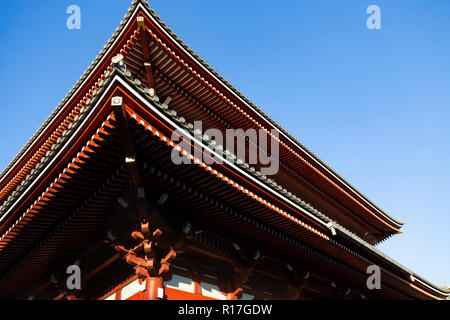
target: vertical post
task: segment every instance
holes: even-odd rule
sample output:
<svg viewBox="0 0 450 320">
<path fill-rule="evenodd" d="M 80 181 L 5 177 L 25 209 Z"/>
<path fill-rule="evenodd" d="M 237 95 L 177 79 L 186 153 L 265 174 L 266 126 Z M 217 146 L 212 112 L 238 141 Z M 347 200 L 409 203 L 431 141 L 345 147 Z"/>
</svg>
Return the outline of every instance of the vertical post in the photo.
<svg viewBox="0 0 450 320">
<path fill-rule="evenodd" d="M 147 277 L 146 282 L 146 290 L 144 295 L 144 299 L 147 300 L 160 300 L 164 298 L 163 282 L 163 278 L 161 277 Z"/>
<path fill-rule="evenodd" d="M 193 279 L 194 287 L 194 293 L 200 295 L 202 295 L 202 291 L 200 283 L 196 278 Z"/>
<path fill-rule="evenodd" d="M 115 300 L 122 300 L 122 288 L 120 289 L 116 292 L 116 296 Z"/>
<path fill-rule="evenodd" d="M 234 294 L 236 293 L 228 293 L 227 296 L 227 298 L 225 299 L 230 300 L 239 300 L 239 298 Z"/>
</svg>

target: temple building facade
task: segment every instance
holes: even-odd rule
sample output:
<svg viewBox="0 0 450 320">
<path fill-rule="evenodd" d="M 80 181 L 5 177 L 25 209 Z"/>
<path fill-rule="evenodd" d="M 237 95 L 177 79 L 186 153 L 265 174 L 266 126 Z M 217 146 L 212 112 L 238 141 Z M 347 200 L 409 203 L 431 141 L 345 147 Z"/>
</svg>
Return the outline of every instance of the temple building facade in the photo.
<svg viewBox="0 0 450 320">
<path fill-rule="evenodd" d="M 134 1 L 117 30 L 99 55 L 63 101 L 0 176 L 0 299 L 74 300 L 207 300 L 420 299 L 448 299 L 450 291 L 432 284 L 376 249 L 375 245 L 401 232 L 403 223 L 385 213 L 276 123 L 222 77 L 170 30 L 144 0 Z M 213 129 L 224 135 L 237 129 L 236 140 L 245 152 L 243 157 L 206 132 Z M 253 154 L 262 154 L 279 168 L 272 176 L 264 172 L 268 165 L 261 160 L 249 161 Z M 380 288 L 371 288 L 368 284 L 370 267 L 379 273 Z M 79 269 L 79 285 L 69 286 Z M 250 130 L 256 133 L 255 137 L 241 135 Z M 265 138 L 267 145 L 257 143 Z"/>
</svg>

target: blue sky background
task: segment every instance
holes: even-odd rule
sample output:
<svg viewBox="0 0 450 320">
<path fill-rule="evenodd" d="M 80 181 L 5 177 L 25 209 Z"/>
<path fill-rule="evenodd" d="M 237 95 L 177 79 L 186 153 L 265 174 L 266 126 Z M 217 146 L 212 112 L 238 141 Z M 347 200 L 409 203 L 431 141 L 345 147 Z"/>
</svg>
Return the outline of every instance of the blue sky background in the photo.
<svg viewBox="0 0 450 320">
<path fill-rule="evenodd" d="M 406 222 L 404 233 L 386 241 L 379 248 L 404 265 L 438 285 L 450 284 L 450 258 L 449 239 L 450 217 L 450 40 L 450 0 L 407 0 L 385 1 L 346 0 L 270 1 L 155 0 L 150 3 L 171 28 L 226 78 L 323 160 L 389 214 Z M 69 91 L 106 43 L 131 4 L 131 0 L 42 0 L 38 1 L 0 1 L 0 96 L 0 171 L 8 164 Z M 380 5 L 382 14 L 382 30 L 368 30 L 366 26 L 366 8 L 372 4 Z M 72 4 L 80 5 L 82 14 L 82 30 L 66 29 L 66 8 Z"/>
</svg>

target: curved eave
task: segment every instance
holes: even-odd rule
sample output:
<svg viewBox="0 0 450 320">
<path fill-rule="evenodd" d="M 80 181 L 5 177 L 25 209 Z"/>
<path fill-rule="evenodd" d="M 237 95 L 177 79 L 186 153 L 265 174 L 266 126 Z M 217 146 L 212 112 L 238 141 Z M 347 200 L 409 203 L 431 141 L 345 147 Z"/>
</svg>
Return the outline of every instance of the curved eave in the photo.
<svg viewBox="0 0 450 320">
<path fill-rule="evenodd" d="M 205 73 L 211 77 L 224 89 L 237 99 L 242 104 L 266 123 L 267 127 L 273 127 L 278 129 L 283 137 L 290 143 L 300 152 L 310 158 L 316 167 L 332 178 L 340 181 L 349 188 L 350 192 L 359 192 L 350 186 L 341 178 L 291 136 L 234 88 L 215 71 L 200 58 L 169 29 L 159 18 L 147 4 L 146 1 L 142 1 L 136 0 L 133 4 L 117 31 L 110 40 L 108 44 L 81 78 L 77 84 L 30 141 L 22 150 L 19 154 L 8 166 L 0 176 L 0 189 L 3 189 L 5 182 L 11 180 L 20 169 L 46 139 L 60 119 L 64 117 L 67 113 L 83 94 L 86 87 L 90 86 L 104 68 L 110 64 L 110 58 L 119 50 L 123 43 L 128 38 L 124 35 L 135 29 L 135 17 L 142 12 L 151 20 L 152 24 L 157 26 L 158 30 L 164 34 L 167 39 L 189 58 L 196 65 L 200 67 Z M 401 223 L 393 219 L 380 210 L 363 196 L 362 201 L 369 205 L 373 209 L 374 214 L 385 223 L 392 226 L 394 233 L 400 232 Z"/>
<path fill-rule="evenodd" d="M 141 2 L 136 9 L 142 9 L 152 24 L 158 28 L 158 31 L 162 32 L 167 40 L 178 49 L 181 54 L 200 68 L 205 76 L 217 84 L 221 89 L 230 94 L 232 100 L 238 101 L 239 105 L 243 106 L 254 115 L 259 118 L 266 128 L 271 129 L 277 129 L 287 144 L 293 148 L 308 160 L 312 162 L 316 168 L 337 184 L 355 197 L 371 209 L 374 214 L 391 226 L 395 233 L 401 233 L 402 222 L 391 217 L 380 209 L 355 188 L 346 181 L 315 155 L 305 147 L 262 111 L 241 93 L 229 83 L 216 71 L 211 67 L 180 39 L 159 17 L 152 8 L 147 5 L 147 1 L 139 1 Z"/>
<path fill-rule="evenodd" d="M 351 241 L 353 249 L 346 249 L 355 254 L 354 250 L 357 248 L 365 255 L 364 260 L 368 257 L 374 257 L 384 265 L 388 266 L 396 274 L 395 277 L 415 290 L 433 299 L 447 299 L 450 295 L 450 291 L 444 290 L 416 275 L 411 271 L 386 255 L 368 243 L 358 237 L 339 225 L 335 224 L 334 225 L 338 232 L 338 237 L 343 235 Z M 273 193 L 274 197 L 280 199 L 282 203 L 287 203 L 291 206 L 290 209 L 299 212 L 303 218 L 307 219 L 315 225 L 317 229 L 323 231 L 323 234 L 314 230 L 317 236 L 333 241 L 339 241 L 339 239 L 333 240 L 333 236 L 329 230 L 324 231 L 327 227 L 328 221 L 316 216 L 316 212 L 312 212 L 300 207 L 272 188 L 267 191 Z M 139 103 L 146 107 L 142 109 L 153 109 L 158 103 L 154 101 L 150 102 L 144 98 L 145 94 L 142 88 L 137 88 L 132 79 L 125 79 L 120 78 L 118 79 L 136 98 L 140 98 Z M 257 183 L 256 179 L 250 176 L 242 170 L 234 163 L 230 162 L 223 158 L 224 162 L 238 172 L 239 176 L 244 177 Z M 174 128 L 179 131 L 187 131 L 176 123 L 177 119 L 165 116 L 160 114 L 165 119 L 165 123 L 169 123 Z M 206 149 L 209 149 L 211 154 L 216 153 L 207 145 L 203 145 L 203 141 L 196 141 Z M 146 127 L 142 120 L 136 119 L 134 114 L 130 114 L 137 122 Z M 420 287 L 413 283 L 415 281 L 420 283 Z M 292 222 L 296 222 L 296 218 L 290 219 Z M 196 140 L 193 135 L 191 140 Z M 389 275 L 393 273 L 386 271 Z M 223 156 L 215 154 L 219 157 Z"/>
<path fill-rule="evenodd" d="M 130 17 L 135 16 L 141 11 L 146 12 L 148 17 L 152 20 L 173 44 L 201 68 L 203 72 L 216 81 L 220 86 L 233 96 L 266 123 L 267 127 L 274 127 L 281 131 L 282 136 L 290 143 L 294 144 L 296 149 L 310 157 L 317 167 L 347 188 L 356 195 L 382 217 L 387 221 L 397 228 L 401 227 L 402 223 L 390 217 L 379 209 L 327 166 L 281 128 L 250 102 L 235 89 L 202 60 L 177 37 L 153 12 L 144 1 L 135 1 L 133 6 L 118 30 L 100 55 L 68 95 L 30 141 L 13 161 L 8 166 L 0 176 L 1 183 L 9 179 L 36 147 L 47 136 L 56 122 L 60 119 L 62 114 L 68 109 L 70 109 L 70 105 L 76 102 L 86 87 L 93 83 L 98 75 L 110 64 L 109 60 L 120 47 L 118 43 L 126 38 L 123 34 L 130 31 L 135 21 Z M 447 297 L 450 293 L 437 287 L 408 271 L 406 268 L 399 266 L 400 270 L 413 276 L 414 282 L 412 285 L 426 292 L 439 297 Z M 368 251 L 373 251 L 370 245 Z M 352 237 L 354 241 L 360 242 Z"/>
<path fill-rule="evenodd" d="M 414 273 L 358 237 L 339 225 L 334 225 L 338 234 L 336 240 L 329 230 L 324 231 L 324 236 L 337 244 L 341 242 L 339 239 L 343 236 L 351 241 L 351 248 L 345 249 L 367 261 L 374 259 L 380 263 L 384 269 L 386 266 L 386 272 L 396 278 L 405 285 L 417 291 L 418 297 L 423 294 L 429 298 L 436 299 L 446 299 L 450 294 L 440 288 L 421 278 L 416 278 L 426 285 L 419 287 L 411 282 L 411 277 Z M 268 192 L 273 194 L 274 197 L 280 199 L 280 203 L 287 203 L 290 207 L 290 211 L 297 211 L 303 218 L 317 226 L 316 228 L 321 231 L 327 228 L 327 220 L 322 220 L 316 216 L 316 212 L 303 209 L 279 193 L 275 190 L 270 189 Z M 119 77 L 118 81 L 139 100 L 138 103 L 143 105 L 142 109 L 147 110 L 152 109 L 157 113 L 159 113 L 154 106 L 160 104 L 154 101 L 148 102 L 149 97 L 144 92 L 144 88 L 138 88 L 132 78 L 127 79 L 127 77 Z M 174 129 L 182 131 L 185 129 L 177 123 L 176 117 L 165 116 L 161 113 L 162 119 Z M 234 163 L 227 161 L 223 159 L 226 164 L 238 172 L 240 176 L 253 181 L 254 183 L 258 183 L 255 178 L 249 176 Z M 204 145 L 205 150 L 209 148 L 211 153 L 215 152 L 208 145 Z M 137 122 L 146 127 L 141 120 L 135 118 Z M 295 218 L 290 220 L 295 223 Z M 167 114 L 170 114 L 170 110 L 167 110 Z M 204 143 L 198 140 L 198 143 L 202 144 Z M 130 116 L 134 117 L 132 113 Z"/>
<path fill-rule="evenodd" d="M 155 102 L 151 102 L 144 98 L 145 95 L 142 89 L 137 88 L 132 79 L 128 79 L 119 73 L 111 79 L 111 83 L 107 84 L 108 87 L 114 89 L 118 85 L 126 89 L 126 91 L 131 93 L 133 98 L 141 106 L 139 110 L 144 110 L 146 114 L 151 110 L 154 115 L 156 114 L 161 119 L 160 124 L 161 130 L 167 130 L 171 127 L 169 133 L 175 129 L 183 130 L 184 129 L 175 123 L 176 119 L 169 118 L 170 112 L 166 115 L 154 106 Z M 418 292 L 416 297 L 421 298 L 425 297 L 430 298 L 436 298 L 441 299 L 446 297 L 446 293 L 432 285 L 422 285 L 422 280 L 419 279 L 415 281 L 421 286 L 418 286 L 413 282 L 413 279 L 405 278 L 405 274 L 410 274 L 408 270 L 398 265 L 397 275 L 392 275 L 392 279 L 394 279 L 397 284 L 396 286 L 402 290 L 407 290 L 404 288 L 412 288 Z M 364 263 L 370 263 L 370 261 L 354 251 L 363 244 L 366 252 L 368 252 L 372 255 L 379 255 L 379 253 L 372 247 L 361 242 L 361 240 L 354 238 L 350 235 L 353 249 L 348 248 L 339 243 L 338 239 L 331 239 L 332 236 L 328 230 L 325 230 L 325 234 L 321 234 L 326 238 L 321 237 L 317 232 L 310 232 L 313 236 L 317 237 L 316 243 L 322 243 L 325 241 L 331 244 L 340 250 L 345 249 L 345 255 L 350 259 L 356 259 L 360 261 L 367 261 Z M 149 125 L 146 125 L 144 121 L 134 117 L 132 112 L 130 116 L 135 119 L 138 124 L 148 130 Z M 103 98 L 107 96 L 111 97 L 111 94 L 104 92 L 97 102 L 98 106 L 102 100 L 102 104 L 108 104 Z M 152 134 L 163 141 L 163 137 L 159 134 L 158 134 L 153 127 Z M 238 171 L 240 170 L 235 164 L 229 163 L 226 166 Z M 380 258 L 383 263 L 383 265 L 387 263 L 386 257 L 380 255 Z M 280 198 L 280 196 L 275 191 L 269 190 L 275 197 Z M 313 213 L 309 213 L 309 215 L 302 213 L 305 218 L 310 219 Z M 342 231 L 340 227 L 336 226 L 338 229 L 338 237 Z M 84 120 L 88 123 L 92 126 L 96 124 L 87 121 L 88 117 Z M 288 219 L 291 223 L 295 223 L 296 219 Z M 237 191 L 242 192 L 242 188 L 236 188 Z M 328 246 L 322 246 L 322 248 L 327 250 Z M 98 111 L 95 107 L 91 112 Z M 284 203 L 284 200 L 280 199 L 280 203 Z M 314 219 L 319 225 L 321 222 Z M 391 274 L 392 273 L 386 270 L 387 274 Z M 305 229 L 310 231 L 311 231 L 310 227 Z M 105 114 L 109 113 L 106 108 Z M 117 73 L 113 69 L 113 74 Z M 158 108 L 162 110 L 162 105 Z M 241 173 L 237 176 L 242 176 L 242 171 Z M 66 145 L 70 145 L 70 141 Z M 204 147 L 209 148 L 205 144 Z M 324 229 L 323 224 L 321 229 Z M 99 118 L 102 119 L 103 115 Z"/>
<path fill-rule="evenodd" d="M 95 83 L 100 76 L 107 68 L 110 64 L 111 58 L 120 51 L 123 50 L 124 42 L 130 37 L 125 35 L 135 30 L 136 21 L 132 18 L 137 14 L 137 8 L 140 2 L 138 0 L 134 0 L 133 5 L 122 21 L 117 29 L 103 49 L 63 100 L 33 136 L 15 157 L 0 174 L 0 190 L 2 190 L 7 182 L 13 178 L 51 134 L 56 127 L 90 89 Z"/>
</svg>

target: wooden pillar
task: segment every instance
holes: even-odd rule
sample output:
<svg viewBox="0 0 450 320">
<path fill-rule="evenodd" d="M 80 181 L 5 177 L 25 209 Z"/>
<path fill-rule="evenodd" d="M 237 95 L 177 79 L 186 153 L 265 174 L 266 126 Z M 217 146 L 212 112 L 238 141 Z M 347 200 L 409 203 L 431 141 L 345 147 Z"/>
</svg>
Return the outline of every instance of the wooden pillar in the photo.
<svg viewBox="0 0 450 320">
<path fill-rule="evenodd" d="M 147 300 L 160 300 L 164 298 L 161 294 L 162 292 L 163 294 L 163 278 L 161 277 L 147 277 L 146 282 L 146 290 L 144 295 L 144 299 Z"/>
<path fill-rule="evenodd" d="M 193 280 L 194 286 L 194 293 L 200 295 L 202 295 L 202 292 L 201 285 L 197 278 L 195 276 Z"/>
<path fill-rule="evenodd" d="M 122 288 L 120 289 L 116 292 L 116 295 L 115 300 L 120 300 L 118 301 L 122 300 Z"/>
<path fill-rule="evenodd" d="M 239 300 L 234 294 L 230 293 L 228 294 L 227 295 L 227 300 Z"/>
<path fill-rule="evenodd" d="M 243 293 L 243 289 L 242 288 L 238 288 L 235 292 L 231 293 L 228 293 L 227 296 L 227 300 L 239 300 Z"/>
</svg>

